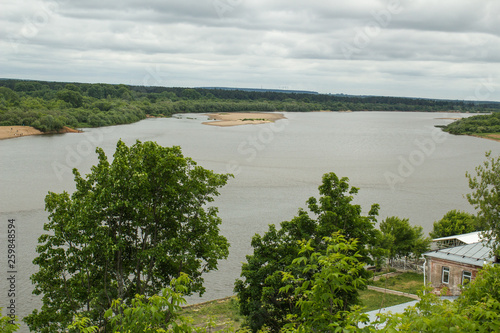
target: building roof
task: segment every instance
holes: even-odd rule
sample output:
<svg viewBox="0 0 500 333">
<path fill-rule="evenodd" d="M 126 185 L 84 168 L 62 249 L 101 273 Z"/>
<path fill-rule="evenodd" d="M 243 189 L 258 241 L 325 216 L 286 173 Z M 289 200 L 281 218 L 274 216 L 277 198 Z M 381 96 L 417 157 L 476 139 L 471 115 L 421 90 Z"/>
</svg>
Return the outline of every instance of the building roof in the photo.
<svg viewBox="0 0 500 333">
<path fill-rule="evenodd" d="M 448 237 L 444 237 L 433 239 L 434 242 L 437 242 L 451 240 L 458 240 L 466 244 L 470 244 L 480 242 L 480 235 L 481 231 L 476 231 L 478 232 L 473 232 L 465 234 L 449 236 Z"/>
<path fill-rule="evenodd" d="M 495 258 L 491 254 L 492 249 L 488 246 L 486 242 L 476 242 L 476 243 L 464 245 L 443 249 L 428 252 L 423 254 L 424 256 L 429 257 L 452 261 L 465 264 L 473 265 L 481 267 L 487 263 L 491 263 L 495 262 Z"/>
</svg>

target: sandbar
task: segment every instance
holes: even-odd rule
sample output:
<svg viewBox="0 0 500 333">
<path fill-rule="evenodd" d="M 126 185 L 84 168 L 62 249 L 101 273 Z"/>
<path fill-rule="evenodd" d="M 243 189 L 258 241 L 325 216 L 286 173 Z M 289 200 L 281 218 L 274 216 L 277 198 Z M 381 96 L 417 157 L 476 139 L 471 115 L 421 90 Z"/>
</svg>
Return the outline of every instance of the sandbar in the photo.
<svg viewBox="0 0 500 333">
<path fill-rule="evenodd" d="M 280 119 L 287 119 L 284 115 L 280 113 L 249 112 L 232 112 L 230 113 L 216 113 L 204 114 L 214 121 L 203 122 L 203 124 L 223 127 L 228 126 L 233 126 L 253 124 L 261 124 L 273 122 Z"/>
<path fill-rule="evenodd" d="M 50 134 L 54 134 L 54 132 L 46 133 L 40 131 L 30 126 L 0 126 L 0 139 L 7 139 L 19 137 L 35 135 Z M 65 126 L 65 127 L 56 133 L 81 133 L 82 131 L 70 128 Z"/>
</svg>

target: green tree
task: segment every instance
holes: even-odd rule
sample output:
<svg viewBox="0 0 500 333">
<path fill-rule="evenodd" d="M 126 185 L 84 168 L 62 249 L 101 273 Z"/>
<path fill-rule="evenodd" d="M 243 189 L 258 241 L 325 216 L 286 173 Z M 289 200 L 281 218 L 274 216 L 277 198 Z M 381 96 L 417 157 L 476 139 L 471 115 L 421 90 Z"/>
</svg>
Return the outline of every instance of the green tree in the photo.
<svg viewBox="0 0 500 333">
<path fill-rule="evenodd" d="M 474 176 L 467 172 L 466 176 L 469 182 L 469 187 L 473 192 L 466 196 L 469 202 L 477 211 L 477 215 L 481 229 L 484 230 L 483 236 L 489 243 L 496 255 L 500 254 L 497 240 L 500 239 L 500 156 L 496 158 L 492 157 L 490 152 L 485 153 L 486 159 L 481 166 L 475 167 L 476 175 Z"/>
<path fill-rule="evenodd" d="M 311 198 L 307 201 L 310 211 L 316 216 L 312 219 L 307 212 L 300 209 L 297 216 L 290 221 L 282 222 L 279 230 L 273 225 L 269 225 L 269 231 L 262 236 L 256 234 L 252 240 L 253 254 L 247 256 L 247 263 L 243 263 L 241 275 L 243 279 L 236 280 L 235 291 L 238 295 L 240 302 L 240 312 L 248 317 L 248 325 L 254 332 L 265 326 L 277 333 L 289 321 L 286 317 L 290 314 L 298 314 L 297 300 L 292 291 L 285 293 L 278 291 L 286 285 L 282 280 L 281 271 L 287 272 L 298 278 L 308 279 L 312 276 L 308 273 L 302 273 L 300 269 L 292 265 L 293 260 L 298 257 L 300 247 L 298 241 L 305 239 L 311 239 L 312 245 L 319 251 L 326 251 L 325 237 L 331 236 L 335 232 L 341 232 L 347 240 L 357 239 L 359 243 L 358 251 L 363 262 L 370 262 L 370 255 L 368 245 L 376 243 L 375 217 L 378 212 L 378 205 L 373 205 L 368 216 L 361 216 L 361 206 L 352 204 L 353 196 L 359 189 L 349 186 L 347 177 L 339 179 L 333 172 L 323 175 L 323 182 L 319 187 L 320 199 Z M 364 270 L 365 275 L 369 274 Z"/>
<path fill-rule="evenodd" d="M 57 93 L 57 98 L 66 102 L 70 104 L 72 107 L 77 108 L 82 106 L 83 104 L 83 97 L 80 92 L 66 89 L 63 89 Z"/>
<path fill-rule="evenodd" d="M 15 320 L 14 321 L 11 317 L 2 315 L 2 308 L 0 308 L 0 332 L 5 333 L 11 333 L 15 332 L 19 329 L 20 325 L 17 322 L 17 316 Z"/>
<path fill-rule="evenodd" d="M 120 299 L 127 303 L 137 294 L 149 297 L 182 273 L 186 273 L 191 280 L 188 289 L 188 293 L 204 291 L 202 273 L 216 269 L 218 260 L 226 258 L 229 253 L 227 239 L 219 234 L 220 219 L 217 215 L 217 208 L 205 206 L 218 194 L 218 188 L 226 183 L 229 175 L 218 174 L 196 165 L 194 161 L 183 156 L 179 147 L 162 147 L 153 142 L 137 143 L 129 147 L 119 140 L 113 161 L 109 163 L 103 149 L 96 149 L 99 160 L 85 179 L 74 169 L 76 191 L 70 196 L 66 191 L 60 194 L 49 193 L 45 200 L 50 222 L 43 227 L 48 233 L 39 237 L 38 256 L 33 262 L 39 269 L 31 278 L 35 286 L 34 294 L 42 294 L 43 306 L 24 319 L 31 329 L 40 332 L 55 332 L 64 328 L 71 322 L 73 316 L 79 312 L 92 320 L 92 325 L 105 326 L 104 312 L 111 306 L 112 299 Z"/>
<path fill-rule="evenodd" d="M 173 279 L 170 283 L 170 287 L 165 288 L 157 295 L 147 298 L 143 295 L 136 295 L 128 305 L 121 300 L 114 300 L 111 307 L 104 315 L 109 319 L 112 332 L 140 332 L 144 333 L 165 332 L 182 332 L 191 333 L 194 329 L 179 314 L 182 305 L 187 304 L 183 296 L 188 290 L 186 286 L 189 284 L 189 279 L 185 274 L 181 274 L 178 279 Z"/>
<path fill-rule="evenodd" d="M 350 321 L 350 314 L 355 304 L 359 303 L 359 290 L 366 288 L 366 281 L 363 277 L 364 268 L 365 264 L 359 260 L 362 256 L 357 252 L 359 242 L 355 239 L 349 241 L 339 232 L 324 238 L 327 247 L 326 251 L 317 252 L 312 245 L 312 240 L 301 241 L 301 249 L 297 258 L 293 260 L 292 265 L 301 270 L 303 274 L 310 275 L 310 278 L 296 277 L 289 272 L 283 272 L 283 281 L 288 284 L 280 290 L 285 293 L 292 289 L 297 300 L 296 305 L 300 310 L 298 314 L 291 316 L 292 323 L 288 324 L 287 328 L 299 332 L 329 332 L 344 328 L 351 329 L 358 327 Z"/>
<path fill-rule="evenodd" d="M 207 332 L 206 328 L 196 328 L 189 324 L 185 318 L 180 314 L 182 307 L 187 302 L 183 296 L 187 291 L 187 286 L 191 281 L 185 274 L 181 274 L 178 278 L 172 279 L 169 286 L 162 289 L 160 293 L 154 295 L 148 298 L 143 295 L 136 295 L 128 304 L 119 299 L 113 301 L 111 307 L 106 311 L 105 316 L 109 321 L 108 328 L 110 332 L 135 333 L 133 332 L 150 333 L 164 333 L 168 332 L 177 333 Z M 69 332 L 89 333 L 100 332 L 99 327 L 95 326 L 91 326 L 91 319 L 80 314 L 75 316 L 74 321 L 68 326 Z"/>
<path fill-rule="evenodd" d="M 443 218 L 438 221 L 434 222 L 433 227 L 433 231 L 429 233 L 431 238 L 437 238 L 450 236 L 463 234 L 478 231 L 479 227 L 476 219 L 474 215 L 466 212 L 455 210 L 451 210 L 444 215 Z"/>
<path fill-rule="evenodd" d="M 397 258 L 407 257 L 411 255 L 418 259 L 422 253 L 426 252 L 430 247 L 430 239 L 423 236 L 423 228 L 420 226 L 411 226 L 408 219 L 403 219 L 392 216 L 394 217 L 389 217 L 380 223 L 380 229 L 383 235 L 383 239 L 382 243 L 385 248 L 389 250 L 389 257 L 391 261 Z"/>
<path fill-rule="evenodd" d="M 202 97 L 200 93 L 197 90 L 189 88 L 190 89 L 184 89 L 182 92 L 181 96 L 186 99 L 192 100 L 195 99 L 199 99 Z"/>
<path fill-rule="evenodd" d="M 15 106 L 19 104 L 19 95 L 14 91 L 6 87 L 0 87 L 0 101 L 4 99 L 8 107 L 9 106 Z"/>
</svg>

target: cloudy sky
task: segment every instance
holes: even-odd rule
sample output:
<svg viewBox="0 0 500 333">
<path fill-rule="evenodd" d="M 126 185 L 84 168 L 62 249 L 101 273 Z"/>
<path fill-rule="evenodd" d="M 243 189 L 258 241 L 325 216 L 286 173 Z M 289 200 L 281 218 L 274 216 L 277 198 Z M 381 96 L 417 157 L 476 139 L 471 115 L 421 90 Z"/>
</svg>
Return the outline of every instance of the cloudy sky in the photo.
<svg viewBox="0 0 500 333">
<path fill-rule="evenodd" d="M 193 87 L 208 86 L 312 90 L 324 93 L 338 93 L 500 101 L 500 0 L 356 0 L 350 1 L 328 0 L 182 0 L 2 0 L 0 7 L 0 77 L 57 81 L 121 83 L 127 84 Z"/>
</svg>

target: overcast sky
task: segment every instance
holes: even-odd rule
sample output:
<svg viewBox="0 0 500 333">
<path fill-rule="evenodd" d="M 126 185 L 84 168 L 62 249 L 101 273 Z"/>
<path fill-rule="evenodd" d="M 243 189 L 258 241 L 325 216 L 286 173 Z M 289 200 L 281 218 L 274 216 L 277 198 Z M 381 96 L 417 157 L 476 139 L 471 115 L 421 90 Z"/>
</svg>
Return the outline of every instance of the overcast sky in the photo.
<svg viewBox="0 0 500 333">
<path fill-rule="evenodd" d="M 328 93 L 400 96 L 500 101 L 500 0 L 397 0 L 307 1 L 285 0 L 74 0 L 2 0 L 0 6 L 0 77 L 58 81 L 121 83 L 127 84 L 193 87 L 213 86 L 309 90 Z"/>
</svg>

